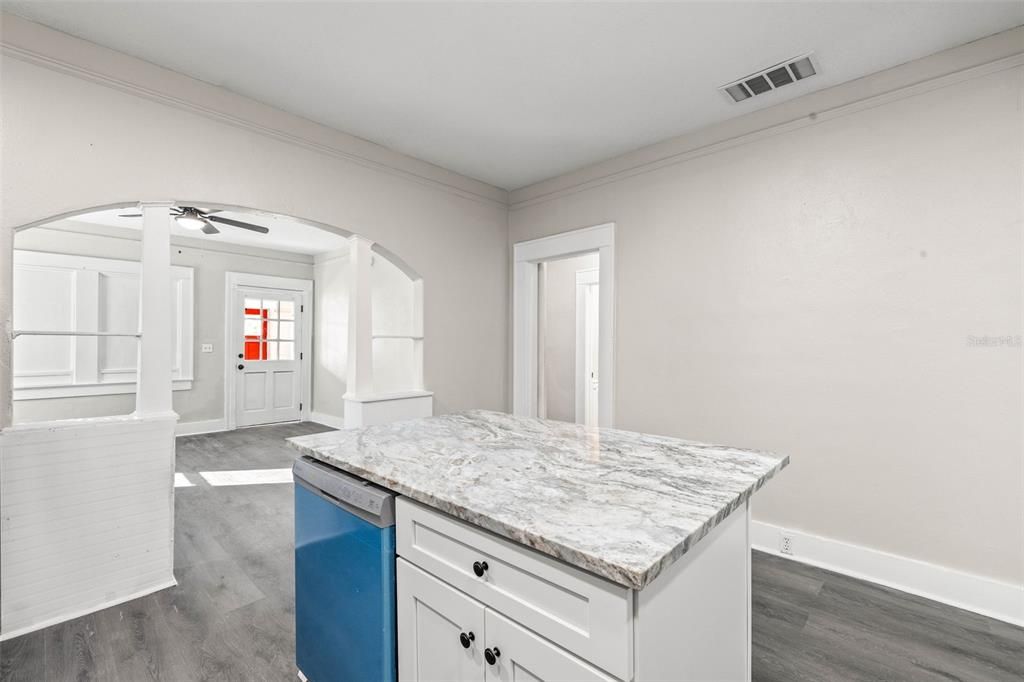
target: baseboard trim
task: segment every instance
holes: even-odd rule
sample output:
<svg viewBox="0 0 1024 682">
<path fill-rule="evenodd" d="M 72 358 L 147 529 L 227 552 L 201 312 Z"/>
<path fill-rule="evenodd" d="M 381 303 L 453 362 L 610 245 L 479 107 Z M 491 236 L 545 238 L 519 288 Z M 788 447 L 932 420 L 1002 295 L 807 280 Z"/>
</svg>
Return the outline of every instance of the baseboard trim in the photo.
<svg viewBox="0 0 1024 682">
<path fill-rule="evenodd" d="M 178 584 L 173 574 L 170 579 L 159 582 L 151 586 L 124 596 L 103 602 L 95 606 L 70 612 L 59 616 L 52 617 L 31 625 L 26 626 L 7 632 L 0 633 L 0 642 L 33 632 L 50 626 L 71 620 L 154 593 Z"/>
<path fill-rule="evenodd" d="M 227 430 L 227 423 L 222 417 L 221 419 L 187 422 L 180 422 L 176 425 L 175 436 L 195 435 L 219 432 Z"/>
<path fill-rule="evenodd" d="M 976 613 L 1015 625 L 1024 627 L 1024 585 L 1016 585 L 865 547 L 789 529 L 763 522 L 752 521 L 750 530 L 752 546 L 759 551 L 867 581 Z M 780 535 L 783 531 L 792 538 L 793 555 L 780 552 Z"/>
<path fill-rule="evenodd" d="M 323 425 L 332 427 L 340 430 L 346 428 L 344 417 L 335 416 L 320 412 L 313 411 L 309 416 L 309 420 Z"/>
</svg>

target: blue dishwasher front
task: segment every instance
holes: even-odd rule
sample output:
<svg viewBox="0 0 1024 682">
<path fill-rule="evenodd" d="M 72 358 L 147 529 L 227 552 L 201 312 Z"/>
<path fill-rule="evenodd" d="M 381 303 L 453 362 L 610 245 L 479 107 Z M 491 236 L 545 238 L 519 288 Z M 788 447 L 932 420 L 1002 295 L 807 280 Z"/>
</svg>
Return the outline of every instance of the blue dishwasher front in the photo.
<svg viewBox="0 0 1024 682">
<path fill-rule="evenodd" d="M 295 540 L 296 660 L 301 675 L 312 682 L 393 682 L 396 678 L 396 639 L 394 493 L 305 457 L 297 459 L 293 468 L 295 483 Z"/>
</svg>

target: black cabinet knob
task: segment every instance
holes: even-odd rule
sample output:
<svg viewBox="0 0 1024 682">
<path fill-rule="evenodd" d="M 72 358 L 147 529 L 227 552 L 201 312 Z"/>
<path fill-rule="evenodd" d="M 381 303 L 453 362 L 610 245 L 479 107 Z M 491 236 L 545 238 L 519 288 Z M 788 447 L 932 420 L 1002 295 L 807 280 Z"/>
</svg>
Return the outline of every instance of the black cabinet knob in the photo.
<svg viewBox="0 0 1024 682">
<path fill-rule="evenodd" d="M 497 661 L 500 656 L 500 652 L 498 648 L 494 647 L 485 649 L 484 655 L 486 660 L 489 665 L 495 665 Z"/>
<path fill-rule="evenodd" d="M 237 368 L 240 370 L 244 369 L 244 365 L 242 364 L 238 364 Z"/>
<path fill-rule="evenodd" d="M 478 561 L 473 563 L 473 571 L 477 577 L 483 577 L 484 573 L 488 570 L 488 565 L 486 561 Z"/>
<path fill-rule="evenodd" d="M 460 633 L 460 640 L 462 647 L 468 649 L 471 645 L 475 638 L 475 634 L 471 631 L 467 633 L 466 632 Z"/>
<path fill-rule="evenodd" d="M 243 353 L 239 353 L 238 356 L 239 359 L 243 359 L 244 357 Z"/>
</svg>

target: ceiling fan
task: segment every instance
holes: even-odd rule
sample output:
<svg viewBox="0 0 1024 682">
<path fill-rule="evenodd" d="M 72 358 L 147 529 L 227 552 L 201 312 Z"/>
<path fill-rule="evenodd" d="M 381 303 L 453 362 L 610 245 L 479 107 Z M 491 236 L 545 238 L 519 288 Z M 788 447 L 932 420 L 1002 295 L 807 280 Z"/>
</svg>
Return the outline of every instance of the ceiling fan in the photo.
<svg viewBox="0 0 1024 682">
<path fill-rule="evenodd" d="M 205 234 L 216 234 L 221 232 L 213 223 L 231 226 L 252 231 L 263 234 L 269 233 L 269 228 L 214 215 L 221 211 L 203 211 L 194 207 L 182 206 L 172 208 L 171 212 L 178 224 L 185 229 L 201 231 Z M 119 214 L 119 217 L 130 218 L 142 217 L 141 213 L 133 214 Z"/>
</svg>

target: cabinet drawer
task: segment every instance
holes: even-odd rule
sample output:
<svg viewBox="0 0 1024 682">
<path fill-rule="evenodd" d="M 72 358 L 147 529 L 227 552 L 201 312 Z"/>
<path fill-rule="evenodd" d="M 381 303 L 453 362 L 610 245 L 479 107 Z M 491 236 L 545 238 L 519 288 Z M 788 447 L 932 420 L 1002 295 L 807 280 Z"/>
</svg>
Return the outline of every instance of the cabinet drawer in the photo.
<svg viewBox="0 0 1024 682">
<path fill-rule="evenodd" d="M 486 605 L 619 678 L 629 680 L 632 675 L 632 592 L 628 589 L 587 573 L 520 545 L 404 498 L 398 498 L 396 505 L 396 523 L 398 554 Z M 475 563 L 487 564 L 480 578 L 474 571 Z"/>
</svg>

